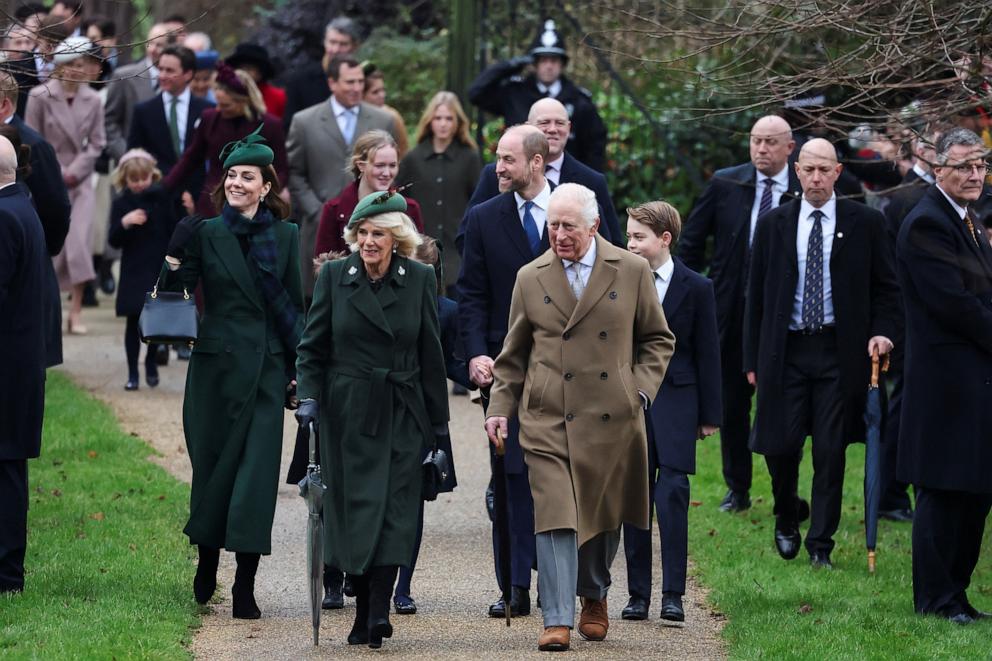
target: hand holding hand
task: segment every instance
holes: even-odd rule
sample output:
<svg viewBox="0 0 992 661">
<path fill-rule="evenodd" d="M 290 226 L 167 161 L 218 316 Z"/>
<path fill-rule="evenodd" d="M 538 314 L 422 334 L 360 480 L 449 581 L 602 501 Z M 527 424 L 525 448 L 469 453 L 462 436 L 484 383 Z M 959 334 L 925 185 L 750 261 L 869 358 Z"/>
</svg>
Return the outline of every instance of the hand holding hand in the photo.
<svg viewBox="0 0 992 661">
<path fill-rule="evenodd" d="M 708 425 L 704 424 L 699 427 L 697 431 L 697 437 L 701 440 L 716 433 L 719 429 L 719 427 L 714 425 Z"/>
<path fill-rule="evenodd" d="M 492 372 L 494 361 L 491 357 L 484 355 L 479 355 L 469 360 L 469 375 L 471 380 L 478 386 L 483 387 L 490 385 L 493 381 L 493 376 Z"/>
<path fill-rule="evenodd" d="M 135 226 L 144 225 L 147 221 L 147 213 L 142 209 L 135 209 L 124 215 L 121 220 L 122 226 L 126 229 Z"/>
<path fill-rule="evenodd" d="M 508 435 L 508 418 L 501 416 L 491 416 L 486 419 L 485 424 L 485 429 L 489 438 L 496 450 L 497 454 L 502 454 L 504 447 L 504 443 L 503 439 Z M 496 435 L 498 430 L 501 436 Z"/>
<path fill-rule="evenodd" d="M 167 249 L 166 254 L 180 260 L 184 259 L 185 253 L 185 247 L 193 236 L 199 231 L 200 227 L 206 220 L 200 215 L 192 215 L 184 218 L 177 224 L 175 228 Z"/>
<path fill-rule="evenodd" d="M 890 339 L 884 336 L 874 336 L 869 340 L 868 347 L 868 355 L 871 356 L 877 347 L 879 355 L 884 355 L 888 353 L 893 349 L 894 345 Z"/>
</svg>

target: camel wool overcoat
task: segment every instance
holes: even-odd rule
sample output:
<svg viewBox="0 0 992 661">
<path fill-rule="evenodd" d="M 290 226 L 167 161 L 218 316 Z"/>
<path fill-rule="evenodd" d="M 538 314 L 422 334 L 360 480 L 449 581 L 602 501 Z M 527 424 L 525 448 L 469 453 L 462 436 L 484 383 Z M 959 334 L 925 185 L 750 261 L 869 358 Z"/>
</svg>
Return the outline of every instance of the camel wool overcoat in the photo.
<svg viewBox="0 0 992 661">
<path fill-rule="evenodd" d="M 658 299 L 651 270 L 645 259 L 616 247 L 596 235 L 596 259 L 581 299 L 577 301 L 569 285 L 562 261 L 551 249 L 519 270 L 513 292 L 507 337 L 494 369 L 494 383 L 487 415 L 520 418 L 520 438 L 534 499 L 536 532 L 564 529 L 577 530 L 579 546 L 601 532 L 618 529 L 624 522 L 646 529 L 649 523 L 648 457 L 642 393 L 649 397 L 657 393 L 676 344 Z"/>
</svg>

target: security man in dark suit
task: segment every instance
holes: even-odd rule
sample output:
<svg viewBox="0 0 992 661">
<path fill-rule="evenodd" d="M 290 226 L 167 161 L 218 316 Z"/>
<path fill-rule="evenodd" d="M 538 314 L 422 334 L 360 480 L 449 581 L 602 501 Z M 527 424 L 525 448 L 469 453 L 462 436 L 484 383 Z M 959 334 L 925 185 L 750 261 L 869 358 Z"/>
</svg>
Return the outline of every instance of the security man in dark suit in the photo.
<svg viewBox="0 0 992 661">
<path fill-rule="evenodd" d="M 695 474 L 696 441 L 718 431 L 721 413 L 719 341 L 712 282 L 689 269 L 670 253 L 681 232 L 681 219 L 674 206 L 658 200 L 628 210 L 627 230 L 629 251 L 647 258 L 654 274 L 655 286 L 670 328 L 676 337 L 676 345 L 663 382 L 647 414 L 649 472 L 660 535 L 663 577 L 661 619 L 680 622 L 685 619 L 681 598 L 686 589 L 688 514 L 690 493 L 689 474 Z M 624 523 L 623 529 L 630 599 L 622 614 L 623 619 L 642 620 L 647 618 L 651 592 L 651 532 Z"/>
<path fill-rule="evenodd" d="M 601 223 L 598 230 L 609 242 L 624 248 L 623 236 L 620 230 L 616 212 L 609 192 L 605 176 L 580 162 L 566 150 L 571 130 L 571 122 L 564 106 L 557 99 L 539 99 L 532 105 L 526 122 L 542 130 L 548 140 L 549 146 L 548 160 L 545 166 L 545 177 L 554 187 L 562 183 L 579 183 L 593 191 L 596 195 L 600 210 Z M 475 190 L 469 201 L 455 241 L 458 251 L 463 251 L 467 210 L 485 201 L 497 196 L 500 192 L 494 163 L 484 167 Z"/>
<path fill-rule="evenodd" d="M 508 328 L 510 304 L 517 271 L 549 248 L 547 232 L 547 211 L 551 188 L 544 175 L 548 149 L 548 140 L 538 128 L 527 125 L 509 127 L 498 143 L 496 170 L 501 194 L 470 209 L 467 215 L 463 259 L 458 280 L 460 331 L 472 381 L 485 390 L 491 385 L 493 365 L 501 350 Z M 512 592 L 511 615 L 529 615 L 531 574 L 536 558 L 533 502 L 527 472 L 518 438 L 519 426 L 513 418 L 504 444 L 511 540 Z M 507 605 L 500 599 L 489 607 L 490 617 L 503 617 Z M 497 526 L 493 526 L 495 554 L 500 549 Z M 498 556 L 495 564 L 498 578 L 500 564 Z"/>
<path fill-rule="evenodd" d="M 593 102 L 589 91 L 574 84 L 562 72 L 568 61 L 568 55 L 553 20 L 545 20 L 543 29 L 533 43 L 529 54 L 493 64 L 479 75 L 469 88 L 468 95 L 470 101 L 483 110 L 503 117 L 507 126 L 525 122 L 533 104 L 541 98 L 550 97 L 559 100 L 566 109 L 572 123 L 567 149 L 576 159 L 598 172 L 606 172 L 606 156 L 607 130 Z M 524 77 L 519 72 L 531 63 L 535 72 Z"/>
<path fill-rule="evenodd" d="M 5 378 L 0 379 L 0 504 L 0 593 L 22 591 L 24 586 L 24 561 L 27 539 L 28 484 L 27 459 L 39 457 L 43 422 L 46 352 L 44 332 L 45 324 L 45 298 L 38 295 L 44 288 L 51 265 L 40 220 L 24 190 L 16 181 L 17 157 L 11 142 L 0 136 L 0 338 L 0 362 L 4 367 Z"/>
<path fill-rule="evenodd" d="M 772 115 L 760 118 L 750 130 L 750 162 L 716 171 L 687 219 L 680 243 L 679 254 L 687 267 L 701 274 L 706 266 L 707 239 L 713 237 L 712 256 L 708 265 L 708 275 L 714 285 L 720 337 L 723 409 L 721 435 L 723 474 L 729 490 L 720 505 L 721 510 L 731 512 L 745 511 L 751 504 L 749 492 L 752 481 L 752 458 L 748 445 L 753 388 L 745 379 L 741 355 L 745 291 L 749 256 L 758 217 L 801 194 L 799 182 L 788 162 L 794 146 L 790 126 L 780 117 Z"/>
<path fill-rule="evenodd" d="M 988 405 L 992 378 L 992 252 L 982 224 L 970 215 L 988 173 L 987 150 L 980 136 L 966 129 L 952 129 L 944 134 L 936 147 L 935 181 L 904 221 L 897 242 L 898 267 L 906 315 L 905 389 L 898 457 L 898 478 L 915 486 L 916 500 L 912 540 L 914 608 L 918 613 L 939 615 L 962 625 L 990 616 L 973 608 L 965 594 L 980 554 L 986 520 L 992 506 L 992 409 Z"/>
<path fill-rule="evenodd" d="M 846 444 L 864 438 L 864 406 L 873 350 L 885 355 L 893 348 L 891 338 L 899 323 L 898 292 L 882 214 L 860 203 L 836 197 L 833 186 L 841 171 L 833 145 L 819 137 L 806 142 L 795 165 L 804 195 L 768 213 L 758 221 L 752 250 L 744 329 L 744 365 L 749 383 L 757 386 L 757 407 L 750 449 L 765 456 L 773 484 L 776 549 L 785 560 L 795 558 L 800 546 L 799 523 L 810 514 L 810 505 L 798 497 L 798 476 L 805 438 L 812 435 L 813 476 L 811 522 L 805 544 L 813 567 L 832 568 L 830 556 L 840 518 Z"/>
</svg>

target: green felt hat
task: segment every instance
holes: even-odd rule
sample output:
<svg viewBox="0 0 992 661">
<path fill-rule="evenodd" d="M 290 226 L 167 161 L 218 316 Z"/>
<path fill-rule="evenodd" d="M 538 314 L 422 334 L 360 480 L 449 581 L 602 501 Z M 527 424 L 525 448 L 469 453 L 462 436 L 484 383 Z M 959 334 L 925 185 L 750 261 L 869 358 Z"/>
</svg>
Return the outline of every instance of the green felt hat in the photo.
<svg viewBox="0 0 992 661">
<path fill-rule="evenodd" d="M 392 212 L 407 212 L 407 200 L 399 193 L 399 189 L 369 194 L 360 200 L 353 212 L 346 227 L 351 228 L 363 220 L 372 216 Z"/>
<path fill-rule="evenodd" d="M 254 165 L 260 167 L 265 167 L 273 163 L 274 154 L 271 148 L 265 144 L 265 138 L 260 134 L 264 125 L 260 125 L 254 132 L 237 141 L 230 142 L 221 150 L 222 166 L 225 170 L 231 167 L 239 165 Z"/>
</svg>

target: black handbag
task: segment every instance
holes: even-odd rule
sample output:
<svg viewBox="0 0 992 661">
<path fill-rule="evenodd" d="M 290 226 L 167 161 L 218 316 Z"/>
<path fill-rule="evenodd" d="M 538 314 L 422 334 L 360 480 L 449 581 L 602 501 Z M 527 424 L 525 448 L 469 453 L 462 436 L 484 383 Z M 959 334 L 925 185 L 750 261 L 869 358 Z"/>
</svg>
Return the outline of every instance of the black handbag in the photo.
<svg viewBox="0 0 992 661">
<path fill-rule="evenodd" d="M 198 330 L 198 320 L 195 301 L 184 287 L 183 293 L 159 291 L 157 281 L 152 291 L 146 293 L 145 300 L 138 324 L 141 341 L 150 344 L 191 344 L 196 341 Z"/>
<path fill-rule="evenodd" d="M 434 446 L 427 454 L 422 464 L 423 472 L 423 479 L 422 498 L 426 501 L 435 501 L 450 472 L 450 467 L 447 453 L 438 448 L 436 440 Z"/>
</svg>

